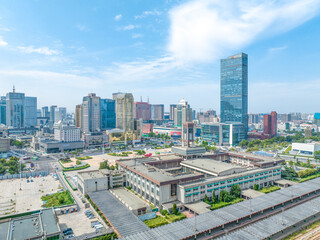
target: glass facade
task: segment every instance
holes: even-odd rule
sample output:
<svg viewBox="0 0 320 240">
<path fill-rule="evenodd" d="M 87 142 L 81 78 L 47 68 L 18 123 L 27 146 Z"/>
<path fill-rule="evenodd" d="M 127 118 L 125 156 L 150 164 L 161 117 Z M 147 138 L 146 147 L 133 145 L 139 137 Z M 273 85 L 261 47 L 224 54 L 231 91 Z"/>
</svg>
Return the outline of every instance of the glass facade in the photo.
<svg viewBox="0 0 320 240">
<path fill-rule="evenodd" d="M 220 94 L 221 98 L 221 123 L 242 123 L 244 127 L 244 131 L 245 138 L 247 138 L 248 124 L 248 58 L 247 54 L 241 53 L 221 60 L 221 90 Z"/>
<path fill-rule="evenodd" d="M 230 124 L 222 123 L 203 123 L 201 126 L 202 136 L 201 134 L 201 139 L 210 143 L 214 143 L 219 145 L 223 145 L 227 146 L 232 145 L 232 146 L 237 145 L 245 138 L 245 132 L 243 124 L 239 123 Z"/>
<path fill-rule="evenodd" d="M 116 127 L 116 119 L 115 104 L 115 100 L 109 99 L 101 99 L 101 129 L 105 130 L 107 129 L 111 129 Z"/>
<path fill-rule="evenodd" d="M 2 124 L 6 125 L 6 97 L 2 96 L 1 95 L 0 104 L 0 124 Z"/>
</svg>

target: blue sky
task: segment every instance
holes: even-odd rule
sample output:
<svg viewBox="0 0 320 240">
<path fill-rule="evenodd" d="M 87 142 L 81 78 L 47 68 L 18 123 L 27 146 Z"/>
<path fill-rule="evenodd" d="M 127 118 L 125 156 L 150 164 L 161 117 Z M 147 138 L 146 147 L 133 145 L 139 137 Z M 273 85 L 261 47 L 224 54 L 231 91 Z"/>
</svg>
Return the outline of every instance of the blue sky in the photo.
<svg viewBox="0 0 320 240">
<path fill-rule="evenodd" d="M 293 0 L 289 1 L 235 0 L 226 1 L 212 0 L 167 1 L 143 0 L 112 0 L 108 1 L 96 0 L 87 1 L 77 0 L 35 1 L 2 0 L 0 6 L 0 94 L 4 95 L 15 85 L 17 90 L 31 96 L 38 96 L 38 107 L 55 104 L 67 107 L 69 111 L 74 111 L 75 105 L 81 102 L 83 96 L 90 92 L 95 92 L 103 98 L 111 98 L 113 92 L 121 91 L 133 93 L 136 100 L 149 98 L 151 103 L 165 103 L 167 110 L 170 103 L 176 103 L 184 97 L 194 109 L 203 111 L 211 108 L 219 111 L 220 64 L 219 59 L 242 51 L 249 55 L 249 112 L 268 112 L 274 110 L 281 112 L 319 112 L 320 72 L 319 56 L 320 50 L 320 0 Z"/>
</svg>

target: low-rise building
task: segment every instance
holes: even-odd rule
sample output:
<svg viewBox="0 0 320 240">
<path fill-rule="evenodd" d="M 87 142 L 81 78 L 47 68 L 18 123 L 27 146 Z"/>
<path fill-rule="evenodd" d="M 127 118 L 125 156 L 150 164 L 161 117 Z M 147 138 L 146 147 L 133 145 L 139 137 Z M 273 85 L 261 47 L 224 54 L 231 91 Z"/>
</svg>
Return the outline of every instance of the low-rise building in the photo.
<svg viewBox="0 0 320 240">
<path fill-rule="evenodd" d="M 5 153 L 7 153 L 10 149 L 10 139 L 8 138 L 0 138 L 0 154 Z"/>
<path fill-rule="evenodd" d="M 62 239 L 62 234 L 59 225 L 57 217 L 53 208 L 48 209 L 43 209 L 36 213 L 31 214 L 26 216 L 12 218 L 8 218 L 0 222 L 0 239 L 3 240 L 33 239 Z"/>
<path fill-rule="evenodd" d="M 296 154 L 309 155 L 313 156 L 315 151 L 320 151 L 320 143 L 318 142 L 315 142 L 311 143 L 292 143 L 292 152 Z"/>
<path fill-rule="evenodd" d="M 78 175 L 78 188 L 80 192 L 84 195 L 88 193 L 89 192 L 93 192 L 103 190 L 107 190 L 108 188 L 108 177 L 100 171 L 98 170 L 95 170 L 91 171 L 87 171 L 79 172 Z"/>
</svg>

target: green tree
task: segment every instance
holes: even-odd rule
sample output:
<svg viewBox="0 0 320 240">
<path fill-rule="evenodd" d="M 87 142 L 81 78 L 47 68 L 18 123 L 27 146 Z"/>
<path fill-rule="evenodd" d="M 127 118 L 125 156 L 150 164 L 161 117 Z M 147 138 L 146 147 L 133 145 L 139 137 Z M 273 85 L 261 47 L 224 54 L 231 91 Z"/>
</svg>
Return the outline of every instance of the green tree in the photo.
<svg viewBox="0 0 320 240">
<path fill-rule="evenodd" d="M 176 204 L 173 204 L 172 211 L 173 214 L 177 214 L 178 212 L 178 210 Z"/>
<path fill-rule="evenodd" d="M 253 189 L 257 191 L 259 190 L 259 185 L 258 184 L 254 184 L 254 185 Z"/>
<path fill-rule="evenodd" d="M 209 202 L 208 199 L 207 195 L 205 194 L 204 198 L 204 202 Z"/>
<path fill-rule="evenodd" d="M 212 203 L 215 204 L 216 202 L 216 197 L 215 192 L 213 189 L 212 196 Z"/>
<path fill-rule="evenodd" d="M 248 145 L 248 141 L 246 140 L 242 140 L 239 144 L 240 147 L 246 147 Z"/>
<path fill-rule="evenodd" d="M 80 160 L 76 160 L 76 165 L 80 165 L 81 163 L 81 161 Z"/>
<path fill-rule="evenodd" d="M 236 185 L 233 185 L 230 192 L 231 196 L 236 197 L 234 198 L 239 198 L 241 193 L 241 189 L 239 185 L 238 184 L 234 184 Z"/>
<path fill-rule="evenodd" d="M 100 169 L 110 169 L 110 168 L 107 161 L 103 161 L 105 162 L 101 162 L 99 168 Z"/>
</svg>

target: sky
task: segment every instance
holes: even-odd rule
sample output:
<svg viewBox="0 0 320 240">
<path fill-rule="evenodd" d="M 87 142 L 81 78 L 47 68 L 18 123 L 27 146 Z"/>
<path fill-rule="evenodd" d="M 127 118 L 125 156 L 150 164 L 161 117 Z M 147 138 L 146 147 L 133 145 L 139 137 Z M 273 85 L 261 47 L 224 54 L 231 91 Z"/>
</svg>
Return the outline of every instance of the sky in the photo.
<svg viewBox="0 0 320 240">
<path fill-rule="evenodd" d="M 114 92 L 132 92 L 136 101 L 148 101 L 153 104 L 163 103 L 167 112 L 169 104 L 177 103 L 184 97 L 195 111 L 205 111 L 209 109 L 220 111 L 220 59 L 241 52 L 247 53 L 249 57 L 249 113 L 266 113 L 274 110 L 281 113 L 290 112 L 301 112 L 310 113 L 319 112 L 320 92 L 320 0 L 187 0 L 89 0 L 57 0 L 53 1 L 37 0 L 22 1 L 16 0 L 1 0 L 0 9 L 0 95 L 4 95 L 15 87 L 17 92 L 25 92 L 27 96 L 38 96 L 38 107 L 56 105 L 67 108 L 69 112 L 74 112 L 75 105 L 82 102 L 82 98 L 92 91 L 102 98 L 111 98 Z"/>
</svg>

